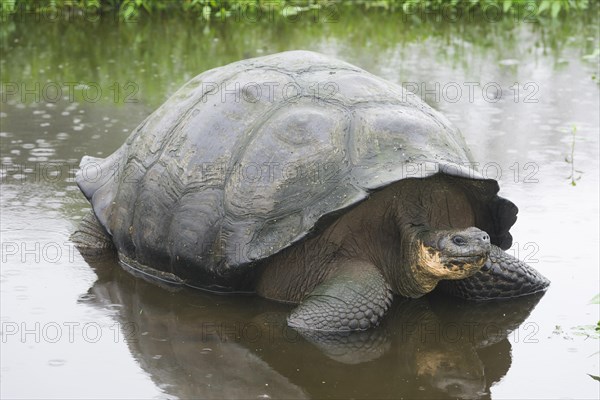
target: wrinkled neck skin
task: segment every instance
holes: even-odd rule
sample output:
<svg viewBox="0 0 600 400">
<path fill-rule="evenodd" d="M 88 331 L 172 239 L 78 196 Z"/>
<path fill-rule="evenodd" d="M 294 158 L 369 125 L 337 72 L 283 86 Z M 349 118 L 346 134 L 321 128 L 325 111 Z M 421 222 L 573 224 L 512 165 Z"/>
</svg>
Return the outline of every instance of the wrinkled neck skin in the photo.
<svg viewBox="0 0 600 400">
<path fill-rule="evenodd" d="M 434 289 L 439 279 L 423 265 L 420 255 L 420 251 L 423 241 L 429 230 L 429 227 L 422 225 L 414 225 L 407 223 L 400 223 L 400 242 L 402 259 L 400 264 L 393 266 L 387 266 L 395 271 L 395 276 L 391 284 L 394 291 L 398 294 L 406 297 L 417 298 L 422 296 L 428 293 Z"/>
</svg>

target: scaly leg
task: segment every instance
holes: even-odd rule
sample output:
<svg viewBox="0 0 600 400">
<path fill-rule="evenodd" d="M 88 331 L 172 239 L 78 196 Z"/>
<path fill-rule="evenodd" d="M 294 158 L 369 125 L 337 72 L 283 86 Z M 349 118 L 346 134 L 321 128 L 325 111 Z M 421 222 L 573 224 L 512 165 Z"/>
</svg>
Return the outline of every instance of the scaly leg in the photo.
<svg viewBox="0 0 600 400">
<path fill-rule="evenodd" d="M 454 281 L 441 281 L 438 285 L 439 289 L 454 296 L 470 300 L 484 300 L 514 298 L 546 290 L 549 285 L 550 281 L 533 268 L 502 250 L 493 244 L 488 260 L 482 268 L 471 277 Z"/>
<path fill-rule="evenodd" d="M 378 324 L 391 304 L 393 297 L 390 287 L 378 269 L 371 263 L 360 260 L 344 260 L 337 262 L 338 266 L 331 276 L 315 288 L 291 314 L 287 320 L 289 326 L 299 329 L 336 332 L 365 330 Z"/>
</svg>

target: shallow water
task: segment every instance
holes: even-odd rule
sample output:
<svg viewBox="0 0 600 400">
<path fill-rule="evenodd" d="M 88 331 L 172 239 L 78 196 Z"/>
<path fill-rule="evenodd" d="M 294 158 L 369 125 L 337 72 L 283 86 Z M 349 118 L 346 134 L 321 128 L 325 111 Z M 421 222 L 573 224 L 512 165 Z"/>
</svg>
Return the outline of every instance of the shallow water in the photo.
<svg viewBox="0 0 600 400">
<path fill-rule="evenodd" d="M 20 19 L 2 25 L 1 196 L 1 396 L 5 398 L 154 397 L 190 398 L 599 398 L 599 386 L 588 374 L 599 375 L 599 340 L 580 333 L 579 327 L 599 321 L 598 305 L 588 303 L 598 292 L 598 179 L 599 113 L 598 58 L 588 57 L 600 45 L 594 19 L 541 25 L 518 21 L 422 24 L 375 13 L 364 16 L 342 13 L 333 21 L 302 19 L 296 22 L 246 21 L 236 25 L 217 21 L 207 26 L 191 20 L 152 20 L 119 25 L 109 18 L 99 22 Z M 519 220 L 513 228 L 513 251 L 553 281 L 546 295 L 495 304 L 469 304 L 434 296 L 414 301 L 397 301 L 383 325 L 375 330 L 346 338 L 302 337 L 284 326 L 290 307 L 249 296 L 217 296 L 190 290 L 174 292 L 156 287 L 121 270 L 112 258 L 87 262 L 69 242 L 69 235 L 89 206 L 72 180 L 82 155 L 103 157 L 114 151 L 135 127 L 183 83 L 202 71 L 240 59 L 301 47 L 337 56 L 415 91 L 452 120 L 462 130 L 482 173 L 500 181 L 501 193 L 520 207 Z M 574 161 L 576 186 L 568 178 L 572 165 Z"/>
</svg>

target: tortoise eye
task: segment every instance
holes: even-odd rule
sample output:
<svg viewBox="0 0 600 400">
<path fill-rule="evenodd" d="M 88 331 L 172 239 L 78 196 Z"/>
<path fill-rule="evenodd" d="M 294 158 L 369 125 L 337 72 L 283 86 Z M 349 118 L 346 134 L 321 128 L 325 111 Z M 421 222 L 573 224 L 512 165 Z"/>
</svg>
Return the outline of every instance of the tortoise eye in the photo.
<svg viewBox="0 0 600 400">
<path fill-rule="evenodd" d="M 466 244 L 466 240 L 461 236 L 454 236 L 452 239 L 453 243 L 459 246 L 461 246 Z"/>
</svg>

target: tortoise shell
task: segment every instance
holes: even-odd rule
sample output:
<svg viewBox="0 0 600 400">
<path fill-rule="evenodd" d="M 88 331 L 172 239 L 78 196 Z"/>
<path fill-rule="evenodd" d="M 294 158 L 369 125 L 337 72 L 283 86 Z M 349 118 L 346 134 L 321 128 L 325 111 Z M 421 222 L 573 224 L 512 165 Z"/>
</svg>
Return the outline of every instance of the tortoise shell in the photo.
<svg viewBox="0 0 600 400">
<path fill-rule="evenodd" d="M 258 262 L 320 231 L 342 213 L 367 199 L 371 193 L 406 178 L 423 178 L 439 173 L 469 178 L 471 201 L 476 212 L 477 226 L 490 234 L 493 243 L 507 249 L 512 240 L 508 231 L 516 219 L 517 209 L 512 203 L 497 196 L 497 181 L 484 178 L 470 166 L 473 161 L 462 135 L 444 116 L 401 87 L 350 64 L 308 51 L 292 51 L 238 62 L 202 73 L 186 84 L 136 128 L 124 144 L 115 153 L 103 160 L 85 157 L 75 180 L 92 205 L 95 215 L 112 238 L 123 263 L 156 276 L 193 286 L 217 290 L 241 290 L 249 285 L 250 274 Z"/>
</svg>

